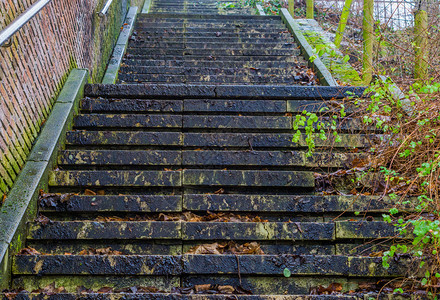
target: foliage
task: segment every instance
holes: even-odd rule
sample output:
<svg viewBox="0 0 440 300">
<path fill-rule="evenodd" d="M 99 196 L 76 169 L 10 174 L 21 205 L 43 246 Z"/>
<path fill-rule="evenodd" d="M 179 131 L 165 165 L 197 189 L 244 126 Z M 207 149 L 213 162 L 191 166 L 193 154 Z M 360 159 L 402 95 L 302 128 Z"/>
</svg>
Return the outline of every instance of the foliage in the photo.
<svg viewBox="0 0 440 300">
<path fill-rule="evenodd" d="M 244 5 L 245 3 L 245 6 L 255 7 L 257 5 L 255 4 L 260 4 L 263 8 L 265 13 L 269 15 L 278 15 L 281 9 L 281 8 L 286 7 L 286 4 L 284 0 L 245 0 Z"/>
<path fill-rule="evenodd" d="M 393 202 L 393 206 L 383 217 L 385 221 L 393 225 L 405 240 L 397 242 L 384 252 L 383 261 L 384 268 L 390 268 L 390 261 L 401 256 L 409 256 L 417 262 L 417 268 L 408 271 L 407 283 L 427 289 L 434 299 L 440 283 L 440 154 L 440 83 L 414 84 L 407 93 L 397 96 L 394 84 L 390 81 L 376 80 L 365 92 L 368 97 L 358 98 L 350 97 L 341 105 L 339 110 L 333 111 L 332 123 L 327 122 L 328 117 L 318 116 L 312 113 L 304 112 L 295 118 L 295 130 L 304 127 L 309 154 L 315 150 L 314 140 L 318 137 L 324 139 L 328 136 L 328 132 L 337 136 L 338 128 L 333 120 L 343 121 L 346 116 L 346 109 L 351 111 L 349 117 L 361 119 L 365 130 L 369 132 L 373 130 L 382 132 L 379 137 L 371 140 L 371 148 L 366 152 L 370 154 L 361 177 L 369 173 L 381 173 L 382 190 L 368 191 L 389 197 Z M 301 133 L 297 131 L 294 136 L 294 141 L 297 141 Z M 418 274 L 423 273 L 422 279 Z"/>
</svg>

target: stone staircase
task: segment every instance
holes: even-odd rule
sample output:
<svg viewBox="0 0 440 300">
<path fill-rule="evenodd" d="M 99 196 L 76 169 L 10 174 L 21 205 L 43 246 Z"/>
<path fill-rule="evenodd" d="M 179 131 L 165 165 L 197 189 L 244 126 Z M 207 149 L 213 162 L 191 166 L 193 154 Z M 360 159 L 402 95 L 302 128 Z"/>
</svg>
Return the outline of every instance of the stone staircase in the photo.
<svg viewBox="0 0 440 300">
<path fill-rule="evenodd" d="M 40 216 L 28 227 L 27 248 L 13 258 L 13 289 L 31 291 L 7 297 L 14 299 L 351 299 L 368 299 L 388 281 L 404 273 L 407 265 L 393 261 L 389 269 L 382 268 L 380 257 L 370 257 L 370 253 L 381 250 L 388 237 L 395 236 L 394 228 L 381 221 L 381 215 L 387 208 L 387 202 L 372 196 L 350 195 L 325 195 L 318 191 L 315 175 L 352 167 L 352 161 L 362 159 L 362 149 L 368 145 L 368 138 L 353 126 L 346 126 L 340 142 L 316 140 L 319 151 L 307 158 L 305 140 L 293 144 L 293 118 L 304 110 L 317 112 L 329 102 L 345 97 L 347 91 L 360 92 L 354 88 L 308 87 L 294 78 L 298 69 L 305 69 L 305 63 L 278 17 L 216 15 L 215 1 L 203 1 L 192 6 L 185 2 L 155 1 L 152 15 L 140 15 L 119 78 L 121 85 L 88 85 L 72 130 L 67 133 L 65 150 L 59 153 L 58 168 L 50 174 L 49 191 L 40 197 Z M 247 9 L 238 9 L 230 14 L 243 13 Z"/>
</svg>

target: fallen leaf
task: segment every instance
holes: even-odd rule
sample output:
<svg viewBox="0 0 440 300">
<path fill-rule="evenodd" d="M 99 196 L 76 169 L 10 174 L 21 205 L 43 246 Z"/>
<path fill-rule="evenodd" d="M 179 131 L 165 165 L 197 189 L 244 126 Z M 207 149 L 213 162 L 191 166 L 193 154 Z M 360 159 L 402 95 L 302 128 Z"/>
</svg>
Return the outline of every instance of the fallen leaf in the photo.
<svg viewBox="0 0 440 300">
<path fill-rule="evenodd" d="M 96 194 L 95 192 L 89 189 L 87 189 L 84 191 L 84 195 L 93 196 L 97 195 Z"/>
<path fill-rule="evenodd" d="M 20 250 L 17 254 L 18 255 L 38 255 L 42 254 L 35 249 L 31 247 L 26 247 L 28 248 L 24 248 Z"/>
</svg>

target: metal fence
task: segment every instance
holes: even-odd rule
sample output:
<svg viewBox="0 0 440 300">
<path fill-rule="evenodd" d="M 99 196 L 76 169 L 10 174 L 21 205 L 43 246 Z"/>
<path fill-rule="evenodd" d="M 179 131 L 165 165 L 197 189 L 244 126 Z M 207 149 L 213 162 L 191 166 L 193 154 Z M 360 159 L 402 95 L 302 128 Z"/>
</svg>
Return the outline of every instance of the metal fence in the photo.
<svg viewBox="0 0 440 300">
<path fill-rule="evenodd" d="M 407 27 L 412 27 L 414 23 L 414 12 L 420 0 L 375 0 L 375 19 L 380 21 L 382 24 L 386 24 L 390 27 L 396 29 L 401 29 Z M 316 6 L 326 9 L 342 10 L 345 0 L 315 0 Z M 439 0 L 430 0 L 427 2 L 428 6 L 428 10 L 431 16 L 438 18 L 439 4 Z M 351 11 L 353 16 L 362 16 L 363 0 L 354 0 L 353 2 Z"/>
</svg>

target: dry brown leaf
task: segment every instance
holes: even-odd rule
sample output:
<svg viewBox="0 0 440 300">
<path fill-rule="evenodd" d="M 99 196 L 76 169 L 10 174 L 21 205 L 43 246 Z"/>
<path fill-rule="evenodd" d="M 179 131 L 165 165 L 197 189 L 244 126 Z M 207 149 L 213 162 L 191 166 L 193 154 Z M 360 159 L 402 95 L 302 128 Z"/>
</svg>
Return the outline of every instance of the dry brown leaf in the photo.
<svg viewBox="0 0 440 300">
<path fill-rule="evenodd" d="M 38 255 L 42 254 L 35 249 L 31 247 L 26 247 L 28 248 L 24 248 L 20 250 L 17 254 L 18 255 Z"/>
<path fill-rule="evenodd" d="M 234 293 L 235 289 L 235 288 L 229 285 L 224 285 L 226 286 L 218 286 L 218 291 L 222 294 L 230 294 Z"/>
<path fill-rule="evenodd" d="M 91 196 L 95 196 L 96 194 L 95 192 L 89 189 L 85 189 L 84 194 L 84 195 Z"/>
</svg>

